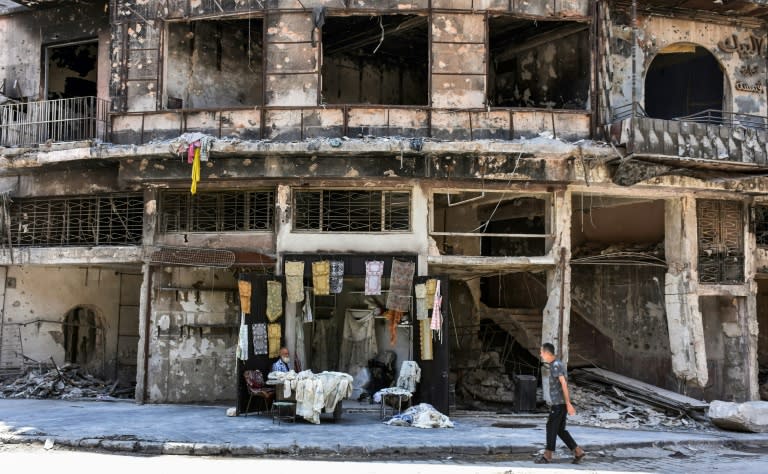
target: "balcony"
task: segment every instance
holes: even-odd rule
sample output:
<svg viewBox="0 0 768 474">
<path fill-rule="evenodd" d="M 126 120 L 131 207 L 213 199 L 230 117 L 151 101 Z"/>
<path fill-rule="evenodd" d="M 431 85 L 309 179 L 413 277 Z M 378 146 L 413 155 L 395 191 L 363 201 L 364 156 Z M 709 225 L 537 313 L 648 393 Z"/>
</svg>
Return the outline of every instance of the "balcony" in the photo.
<svg viewBox="0 0 768 474">
<path fill-rule="evenodd" d="M 640 105 L 629 104 L 612 110 L 612 119 L 609 129 L 611 139 L 614 144 L 626 146 L 627 153 L 635 157 L 651 159 L 669 164 L 671 159 L 680 162 L 686 159 L 699 162 L 703 165 L 719 162 L 728 165 L 732 168 L 749 168 L 768 166 L 768 117 L 731 113 L 718 110 L 707 110 L 688 116 L 667 120 L 648 117 Z"/>
<path fill-rule="evenodd" d="M 109 102 L 95 97 L 78 97 L 74 98 L 7 104 L 0 106 L 0 146 L 32 146 L 50 142 L 63 142 L 95 139 L 105 140 L 108 129 Z"/>
</svg>

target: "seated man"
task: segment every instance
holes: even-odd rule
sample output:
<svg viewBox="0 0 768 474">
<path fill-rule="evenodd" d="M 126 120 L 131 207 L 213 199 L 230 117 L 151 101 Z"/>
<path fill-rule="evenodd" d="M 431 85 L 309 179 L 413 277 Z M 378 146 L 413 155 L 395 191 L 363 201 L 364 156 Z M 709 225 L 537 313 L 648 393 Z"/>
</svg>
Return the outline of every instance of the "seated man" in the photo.
<svg viewBox="0 0 768 474">
<path fill-rule="evenodd" d="M 292 366 L 289 351 L 286 347 L 282 347 L 279 352 L 279 357 L 273 364 L 271 370 L 273 372 L 288 372 L 292 370 Z"/>
</svg>

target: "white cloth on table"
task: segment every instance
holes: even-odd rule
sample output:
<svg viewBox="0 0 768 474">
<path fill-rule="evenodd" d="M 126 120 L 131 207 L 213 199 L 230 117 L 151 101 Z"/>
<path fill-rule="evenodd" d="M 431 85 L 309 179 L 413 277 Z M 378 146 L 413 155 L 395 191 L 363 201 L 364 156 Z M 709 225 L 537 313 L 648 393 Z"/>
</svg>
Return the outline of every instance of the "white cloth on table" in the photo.
<svg viewBox="0 0 768 474">
<path fill-rule="evenodd" d="M 295 371 L 291 370 L 287 372 L 270 372 L 268 375 L 268 384 L 272 384 L 283 383 L 283 394 L 284 398 L 290 398 L 292 391 L 292 389 L 296 388 L 296 383 L 297 375 Z"/>
<path fill-rule="evenodd" d="M 352 394 L 353 389 L 352 376 L 346 373 L 326 371 L 316 375 L 323 383 L 324 399 L 324 408 L 327 413 L 333 412 L 337 404 Z"/>
<path fill-rule="evenodd" d="M 316 377 L 310 370 L 299 372 L 296 382 L 296 414 L 301 417 L 310 422 L 316 424 L 320 423 L 319 417 L 320 413 L 324 406 L 325 399 L 322 380 Z"/>
</svg>

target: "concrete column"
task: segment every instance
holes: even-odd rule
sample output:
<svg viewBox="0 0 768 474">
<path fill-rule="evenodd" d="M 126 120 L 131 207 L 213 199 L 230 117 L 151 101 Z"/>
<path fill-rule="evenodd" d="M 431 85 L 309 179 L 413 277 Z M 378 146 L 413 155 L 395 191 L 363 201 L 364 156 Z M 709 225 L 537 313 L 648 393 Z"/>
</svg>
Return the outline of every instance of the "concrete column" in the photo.
<svg viewBox="0 0 768 474">
<path fill-rule="evenodd" d="M 701 387 L 707 386 L 708 372 L 702 316 L 699 306 L 697 261 L 698 247 L 698 236 L 696 212 L 696 199 L 692 196 L 684 196 L 678 199 L 670 199 L 665 204 L 665 252 L 668 269 L 665 279 L 665 302 L 673 372 L 679 378 L 685 381 L 693 381 Z"/>
<path fill-rule="evenodd" d="M 547 209 L 547 232 L 554 235 L 550 252 L 555 262 L 555 268 L 547 272 L 547 285 L 548 299 L 543 312 L 542 329 L 542 343 L 551 342 L 555 347 L 559 357 L 567 366 L 568 358 L 568 342 L 570 321 L 571 299 L 571 270 L 570 266 L 571 246 L 571 232 L 572 196 L 570 191 L 558 191 L 553 194 Z M 548 371 L 544 371 L 542 379 L 544 399 L 549 402 L 549 394 Z"/>
<path fill-rule="evenodd" d="M 153 267 L 146 262 L 142 267 L 142 273 L 143 277 L 140 291 L 139 310 L 139 337 L 137 351 L 137 365 L 136 376 L 135 399 L 136 403 L 143 403 L 146 401 L 144 395 L 148 377 L 147 370 L 147 364 L 149 355 L 145 349 L 148 347 L 149 327 L 149 323 L 151 308 L 151 300 L 152 292 L 151 288 Z"/>
<path fill-rule="evenodd" d="M 750 224 L 750 218 L 753 202 L 744 202 L 743 216 L 746 216 L 744 220 L 744 263 L 745 281 L 748 291 L 747 295 L 738 315 L 742 333 L 747 351 L 744 355 L 746 397 L 747 400 L 760 400 L 758 380 L 758 340 L 759 332 L 757 312 L 757 301 L 758 285 L 755 281 L 757 248 L 756 236 Z"/>
</svg>

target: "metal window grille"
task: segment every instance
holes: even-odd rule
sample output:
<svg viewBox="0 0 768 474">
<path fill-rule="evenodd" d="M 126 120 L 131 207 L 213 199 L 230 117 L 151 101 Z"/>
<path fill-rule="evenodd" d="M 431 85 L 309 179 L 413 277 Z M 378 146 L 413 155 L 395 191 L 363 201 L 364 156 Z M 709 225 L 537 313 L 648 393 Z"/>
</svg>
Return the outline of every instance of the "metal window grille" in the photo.
<svg viewBox="0 0 768 474">
<path fill-rule="evenodd" d="M 754 227 L 757 245 L 761 247 L 768 247 L 768 206 L 756 206 L 754 212 L 755 212 Z"/>
<path fill-rule="evenodd" d="M 121 194 L 120 195 L 31 198 L 18 199 L 12 202 L 9 209 L 10 219 L 10 236 L 13 247 L 83 246 L 140 245 L 142 241 L 143 225 L 143 194 Z M 6 242 L 8 237 L 2 236 Z"/>
<path fill-rule="evenodd" d="M 274 191 L 221 191 L 199 192 L 193 196 L 187 192 L 170 191 L 161 194 L 161 228 L 163 232 L 237 232 L 270 231 L 274 229 Z"/>
<path fill-rule="evenodd" d="M 732 201 L 706 200 L 697 200 L 697 211 L 699 247 L 698 252 L 698 268 L 700 282 L 705 283 L 735 284 L 744 283 L 744 269 L 743 216 L 741 203 Z"/>
<path fill-rule="evenodd" d="M 298 191 L 294 193 L 294 202 L 295 216 L 294 229 L 298 231 L 331 232 L 397 232 L 410 230 L 410 192 L 379 191 L 330 190 Z"/>
</svg>

